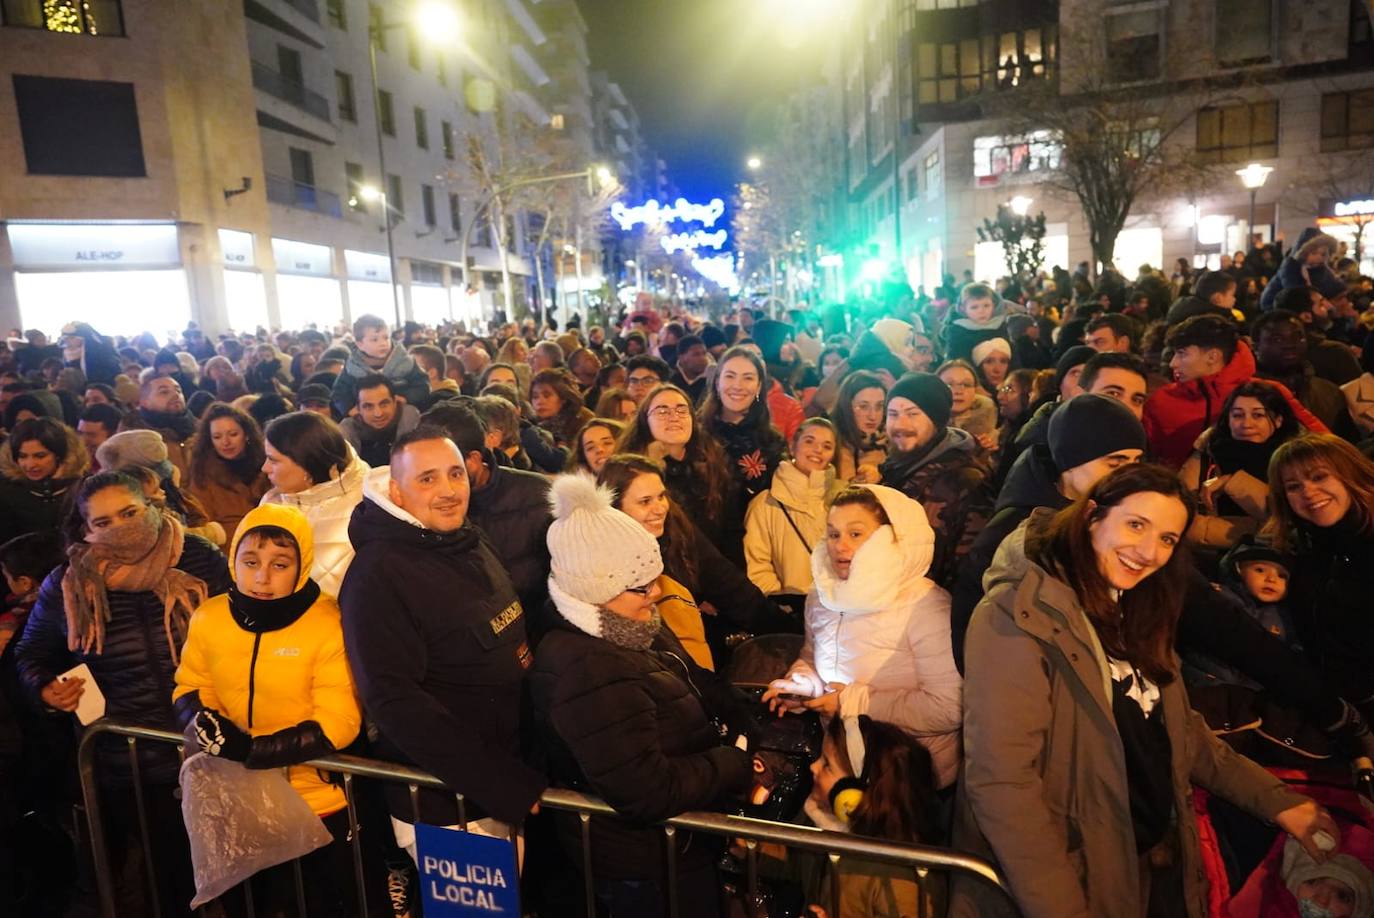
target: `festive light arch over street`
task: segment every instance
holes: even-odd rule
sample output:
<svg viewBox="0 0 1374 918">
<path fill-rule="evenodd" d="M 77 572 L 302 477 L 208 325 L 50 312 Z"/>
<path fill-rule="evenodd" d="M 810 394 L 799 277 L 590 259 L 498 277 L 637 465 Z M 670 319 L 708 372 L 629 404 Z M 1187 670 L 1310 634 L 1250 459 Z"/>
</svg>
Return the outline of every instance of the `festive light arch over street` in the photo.
<svg viewBox="0 0 1374 918">
<path fill-rule="evenodd" d="M 637 206 L 627 206 L 620 202 L 612 203 L 610 210 L 612 216 L 623 230 L 629 231 L 638 225 L 655 225 L 673 222 L 693 223 L 698 222 L 711 228 L 726 210 L 723 199 L 715 198 L 705 204 L 694 204 L 680 197 L 670 205 L 664 205 L 654 199 Z"/>
</svg>

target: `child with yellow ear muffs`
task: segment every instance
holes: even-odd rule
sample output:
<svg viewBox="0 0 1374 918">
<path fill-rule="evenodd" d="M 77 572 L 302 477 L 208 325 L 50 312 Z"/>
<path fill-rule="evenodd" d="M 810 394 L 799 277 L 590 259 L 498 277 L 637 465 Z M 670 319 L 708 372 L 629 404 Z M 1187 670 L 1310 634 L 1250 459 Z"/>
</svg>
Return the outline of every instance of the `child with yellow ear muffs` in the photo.
<svg viewBox="0 0 1374 918">
<path fill-rule="evenodd" d="M 936 802 L 936 781 L 929 751 L 899 727 L 863 716 L 831 718 L 819 758 L 812 764 L 813 790 L 803 809 L 819 828 L 854 833 L 893 842 L 933 844 L 940 841 Z M 909 868 L 845 857 L 839 863 L 840 900 L 842 918 L 896 918 L 918 914 L 918 891 Z M 932 873 L 924 884 L 925 914 L 943 914 L 947 895 L 945 878 Z M 829 888 L 822 886 L 813 899 L 823 903 L 830 902 Z M 824 908 L 813 904 L 809 912 L 817 918 L 827 918 Z"/>
</svg>

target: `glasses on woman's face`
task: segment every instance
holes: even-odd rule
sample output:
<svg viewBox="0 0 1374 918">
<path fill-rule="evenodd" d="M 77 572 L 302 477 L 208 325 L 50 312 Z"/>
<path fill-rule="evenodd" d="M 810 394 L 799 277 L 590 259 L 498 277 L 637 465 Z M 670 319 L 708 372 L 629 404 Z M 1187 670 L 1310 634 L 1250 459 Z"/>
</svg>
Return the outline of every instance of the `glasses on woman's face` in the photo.
<svg viewBox="0 0 1374 918">
<path fill-rule="evenodd" d="M 946 382 L 947 387 L 953 390 L 966 390 L 975 388 L 975 384 L 971 382 L 961 381 Z"/>
<path fill-rule="evenodd" d="M 1014 394 L 1017 390 L 1016 385 L 1012 383 L 1006 383 L 997 390 L 1001 394 Z"/>
<path fill-rule="evenodd" d="M 632 593 L 643 596 L 647 596 L 653 588 L 655 582 L 651 582 L 641 586 L 627 588 L 626 592 Z"/>
<path fill-rule="evenodd" d="M 670 417 L 685 418 L 690 415 L 691 410 L 688 405 L 662 405 L 656 406 L 649 410 L 648 414 L 653 418 L 662 420 Z"/>
</svg>

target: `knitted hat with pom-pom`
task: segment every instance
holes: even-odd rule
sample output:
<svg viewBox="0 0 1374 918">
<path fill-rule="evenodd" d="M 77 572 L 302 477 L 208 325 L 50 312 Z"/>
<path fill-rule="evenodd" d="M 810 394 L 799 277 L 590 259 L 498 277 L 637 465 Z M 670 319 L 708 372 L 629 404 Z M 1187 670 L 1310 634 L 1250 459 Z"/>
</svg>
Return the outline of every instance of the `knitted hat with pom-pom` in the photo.
<svg viewBox="0 0 1374 918">
<path fill-rule="evenodd" d="M 587 473 L 564 474 L 555 479 L 549 491 L 549 500 L 554 519 L 548 530 L 547 543 L 551 557 L 550 588 L 593 607 L 609 601 L 632 587 L 639 587 L 654 581 L 663 571 L 660 549 L 655 538 L 630 516 L 614 508 L 612 490 L 597 484 Z"/>
</svg>

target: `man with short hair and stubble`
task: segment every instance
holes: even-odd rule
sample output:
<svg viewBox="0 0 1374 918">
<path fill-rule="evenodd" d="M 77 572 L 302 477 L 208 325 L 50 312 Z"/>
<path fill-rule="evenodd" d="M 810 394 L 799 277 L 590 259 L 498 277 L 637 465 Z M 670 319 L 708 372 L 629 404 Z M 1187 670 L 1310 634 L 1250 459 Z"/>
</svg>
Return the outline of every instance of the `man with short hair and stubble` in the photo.
<svg viewBox="0 0 1374 918">
<path fill-rule="evenodd" d="M 1176 381 L 1155 391 L 1146 402 L 1143 420 L 1153 455 L 1163 464 L 1177 470 L 1191 453 L 1197 437 L 1217 420 L 1222 404 L 1231 391 L 1255 375 L 1255 360 L 1250 348 L 1240 337 L 1234 321 L 1211 314 L 1191 317 L 1169 330 L 1165 346 L 1174 352 L 1169 365 Z"/>
<path fill-rule="evenodd" d="M 1149 377 L 1144 361 L 1134 354 L 1115 352 L 1097 354 L 1085 364 L 1080 379 L 1085 394 L 1103 395 L 1124 405 L 1139 421 L 1142 417 L 1149 390 Z"/>
<path fill-rule="evenodd" d="M 627 382 L 626 387 L 629 396 L 637 405 L 641 404 L 653 388 L 671 378 L 671 371 L 667 363 L 657 356 L 642 354 L 630 358 L 626 363 Z"/>
<path fill-rule="evenodd" d="M 470 486 L 463 454 L 441 428 L 424 424 L 395 441 L 388 465 L 373 469 L 365 479 L 363 499 L 352 514 L 348 533 L 356 553 L 341 587 L 339 599 L 347 654 L 368 721 L 376 726 L 375 750 L 380 758 L 419 767 L 443 780 L 446 791 L 418 790 L 415 812 L 405 784 L 388 783 L 385 788 L 397 843 L 415 857 L 415 822 L 456 827 L 465 815 L 467 831 L 506 839 L 536 807 L 548 779 L 520 758 L 521 698 L 523 678 L 532 661 L 523 610 L 508 575 L 469 516 Z M 466 812 L 460 815 L 455 793 L 464 797 Z"/>
<path fill-rule="evenodd" d="M 123 419 L 123 413 L 112 405 L 103 403 L 97 403 L 84 408 L 77 426 L 78 431 L 94 466 L 97 448 L 117 432 Z M 93 467 L 92 472 L 100 470 Z"/>
<path fill-rule="evenodd" d="M 183 482 L 189 480 L 190 460 L 198 422 L 188 410 L 181 386 L 175 378 L 153 376 L 141 385 L 137 413 L 143 424 L 157 432 L 162 438 L 167 448 L 168 458 L 179 471 Z"/>
<path fill-rule="evenodd" d="M 1136 353 L 1140 330 L 1139 325 L 1131 318 L 1120 313 L 1104 313 L 1091 320 L 1086 326 L 1084 343 L 1098 352 Z"/>
<path fill-rule="evenodd" d="M 342 421 L 339 426 L 346 439 L 358 454 L 371 467 L 387 464 L 392 445 L 398 438 L 416 427 L 420 421 L 419 411 L 413 405 L 403 404 L 396 398 L 396 390 L 391 380 L 380 374 L 371 374 L 358 380 L 356 412 Z"/>
</svg>

